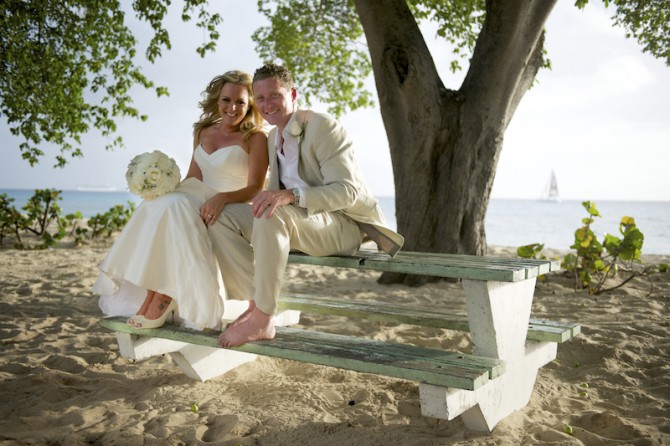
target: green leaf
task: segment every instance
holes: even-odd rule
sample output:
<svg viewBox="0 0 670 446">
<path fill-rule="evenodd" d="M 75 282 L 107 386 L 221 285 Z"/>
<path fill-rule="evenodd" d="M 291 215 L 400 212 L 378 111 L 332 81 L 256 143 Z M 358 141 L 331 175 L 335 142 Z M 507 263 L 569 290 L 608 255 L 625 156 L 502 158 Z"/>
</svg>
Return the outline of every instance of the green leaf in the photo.
<svg viewBox="0 0 670 446">
<path fill-rule="evenodd" d="M 543 248 L 545 244 L 539 244 L 535 243 L 533 244 L 525 245 L 517 248 L 517 255 L 522 258 L 526 258 L 531 259 L 536 258 L 536 256 Z"/>
<path fill-rule="evenodd" d="M 582 205 L 587 211 L 591 216 L 600 216 L 600 215 L 598 211 L 594 202 L 590 201 L 586 201 L 582 202 Z"/>
<path fill-rule="evenodd" d="M 569 271 L 574 271 L 576 270 L 577 258 L 578 257 L 571 253 L 567 253 L 564 257 L 561 264 L 561 268 L 566 270 Z"/>
<path fill-rule="evenodd" d="M 142 72 L 135 58 L 137 41 L 126 24 L 126 14 L 133 11 L 139 20 L 149 23 L 154 33 L 145 56 L 151 61 L 160 56 L 163 48 L 169 49 L 171 45 L 167 31 L 163 26 L 170 0 L 145 0 L 132 2 L 76 0 L 65 2 L 8 0 L 0 17 L 2 32 L 0 51 L 2 62 L 0 81 L 0 114 L 6 119 L 11 133 L 23 139 L 19 146 L 21 155 L 32 167 L 45 155 L 39 147 L 45 142 L 60 147 L 60 152 L 55 157 L 55 167 L 65 167 L 71 157 L 82 157 L 81 136 L 96 128 L 107 143 L 103 148 L 108 149 L 124 146 L 121 137 L 109 138 L 117 129 L 116 120 L 128 117 L 141 119 L 138 110 L 134 108 L 130 92 L 133 87 L 153 88 L 153 84 Z M 221 17 L 208 12 L 207 3 L 200 0 L 184 0 L 184 11 L 198 10 L 198 25 L 219 25 Z M 167 95 L 167 90 L 163 87 L 156 87 L 157 96 Z M 211 42 L 207 42 L 206 52 L 213 49 Z M 210 32 L 209 38 L 219 34 Z"/>
</svg>

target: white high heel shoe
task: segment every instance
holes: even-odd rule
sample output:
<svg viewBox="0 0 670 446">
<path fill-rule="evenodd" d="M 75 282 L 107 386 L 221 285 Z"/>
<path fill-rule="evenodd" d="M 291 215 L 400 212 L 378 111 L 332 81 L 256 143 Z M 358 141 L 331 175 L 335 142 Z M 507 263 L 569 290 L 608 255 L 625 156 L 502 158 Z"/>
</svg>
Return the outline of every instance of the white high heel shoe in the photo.
<svg viewBox="0 0 670 446">
<path fill-rule="evenodd" d="M 168 316 L 171 315 L 171 322 L 174 322 L 175 313 L 177 310 L 177 305 L 176 300 L 172 299 L 168 306 L 166 310 L 159 318 L 155 319 L 148 319 L 143 316 L 134 316 L 129 319 L 129 323 L 132 318 L 135 324 L 134 327 L 138 329 L 143 329 L 158 328 L 164 325 Z"/>
</svg>

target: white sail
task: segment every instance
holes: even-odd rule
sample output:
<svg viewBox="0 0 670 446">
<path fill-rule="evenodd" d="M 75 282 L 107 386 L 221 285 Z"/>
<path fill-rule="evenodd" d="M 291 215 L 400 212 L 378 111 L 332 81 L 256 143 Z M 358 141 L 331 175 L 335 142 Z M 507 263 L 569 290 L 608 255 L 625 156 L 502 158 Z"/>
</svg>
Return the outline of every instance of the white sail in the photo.
<svg viewBox="0 0 670 446">
<path fill-rule="evenodd" d="M 541 201 L 556 202 L 560 202 L 561 200 L 558 189 L 557 181 L 555 173 L 552 168 L 550 179 L 548 184 L 543 193 L 541 197 Z"/>
</svg>

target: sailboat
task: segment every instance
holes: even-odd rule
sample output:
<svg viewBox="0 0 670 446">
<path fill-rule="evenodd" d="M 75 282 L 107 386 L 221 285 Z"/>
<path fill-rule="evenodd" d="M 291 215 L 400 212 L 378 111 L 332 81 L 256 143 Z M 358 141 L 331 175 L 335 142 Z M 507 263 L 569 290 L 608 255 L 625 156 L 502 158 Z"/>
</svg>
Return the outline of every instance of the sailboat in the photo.
<svg viewBox="0 0 670 446">
<path fill-rule="evenodd" d="M 549 202 L 553 202 L 557 203 L 561 201 L 558 189 L 556 177 L 554 170 L 552 168 L 550 179 L 548 184 L 545 190 L 540 199 L 542 201 Z"/>
</svg>

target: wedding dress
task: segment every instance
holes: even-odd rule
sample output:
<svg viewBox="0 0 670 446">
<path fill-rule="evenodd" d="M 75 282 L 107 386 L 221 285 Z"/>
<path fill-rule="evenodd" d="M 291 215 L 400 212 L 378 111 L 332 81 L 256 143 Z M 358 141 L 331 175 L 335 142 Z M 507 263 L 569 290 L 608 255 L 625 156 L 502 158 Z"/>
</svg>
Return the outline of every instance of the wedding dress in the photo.
<svg viewBox="0 0 670 446">
<path fill-rule="evenodd" d="M 145 300 L 147 288 L 169 296 L 177 301 L 179 319 L 183 324 L 193 328 L 220 328 L 225 294 L 218 267 L 206 226 L 199 214 L 199 210 L 206 200 L 218 192 L 237 190 L 247 185 L 248 165 L 248 154 L 238 145 L 221 148 L 209 154 L 199 145 L 194 152 L 194 158 L 202 173 L 203 179 L 189 178 L 183 181 L 175 192 L 168 193 L 152 200 L 145 200 L 137 208 L 99 267 L 101 272 L 92 290 L 100 295 L 99 306 L 106 316 L 130 316 L 135 314 Z"/>
</svg>

